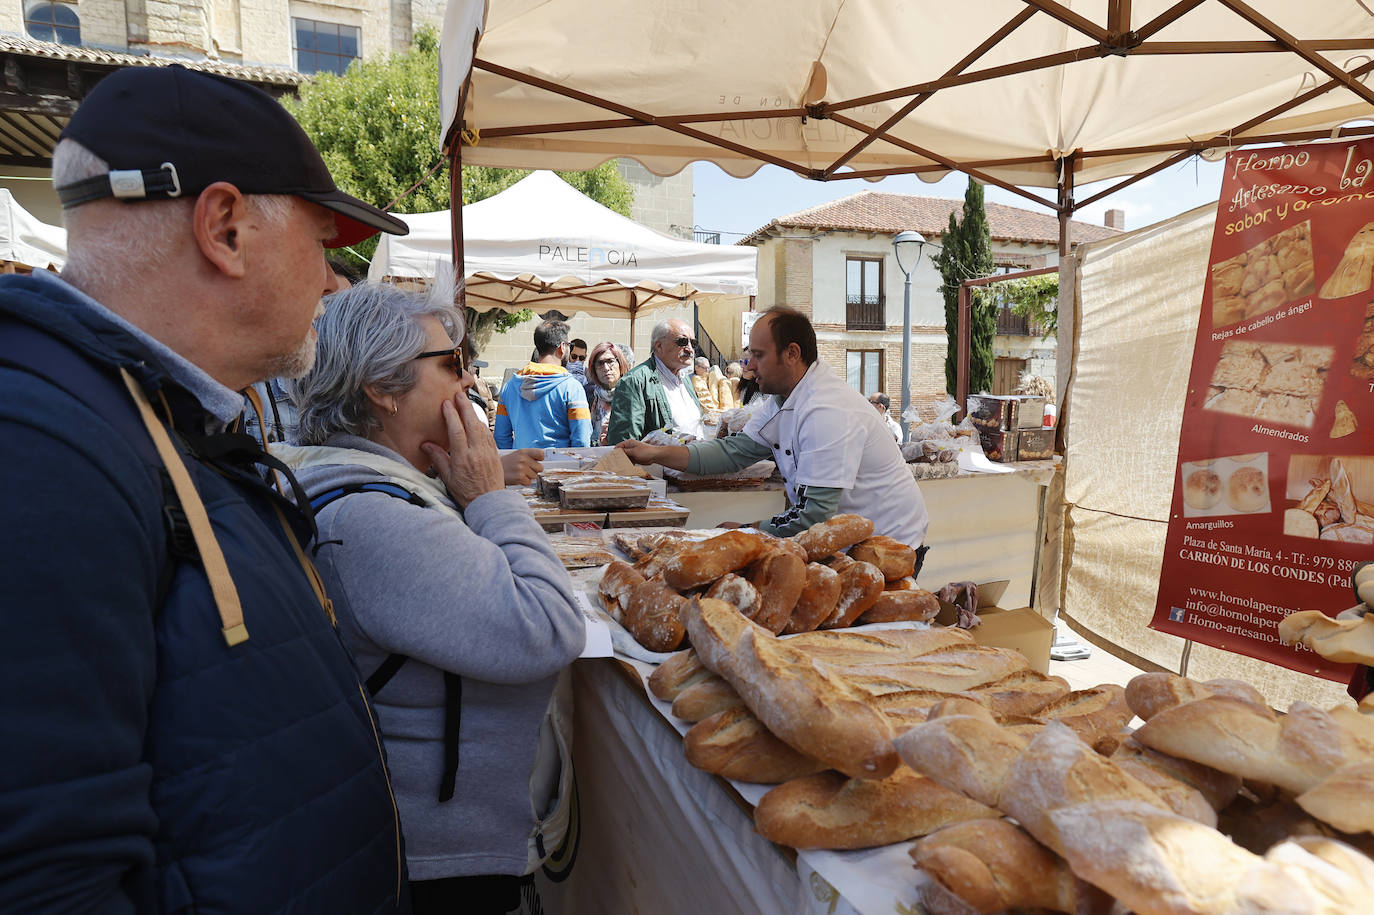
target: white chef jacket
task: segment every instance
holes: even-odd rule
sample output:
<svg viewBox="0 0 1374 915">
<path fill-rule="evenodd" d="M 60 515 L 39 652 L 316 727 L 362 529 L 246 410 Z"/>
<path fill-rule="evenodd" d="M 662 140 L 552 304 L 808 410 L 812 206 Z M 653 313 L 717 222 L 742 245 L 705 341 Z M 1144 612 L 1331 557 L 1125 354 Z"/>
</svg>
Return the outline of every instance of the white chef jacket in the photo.
<svg viewBox="0 0 1374 915">
<path fill-rule="evenodd" d="M 797 501 L 797 486 L 838 488 L 842 491 L 838 512 L 860 514 L 874 521 L 876 534 L 889 536 L 917 548 L 923 544 L 929 521 L 923 497 L 885 422 L 864 397 L 819 360 L 812 365 L 781 406 L 773 396 L 751 418 L 742 433 L 772 450 L 774 459 L 785 482 L 789 501 Z"/>
</svg>

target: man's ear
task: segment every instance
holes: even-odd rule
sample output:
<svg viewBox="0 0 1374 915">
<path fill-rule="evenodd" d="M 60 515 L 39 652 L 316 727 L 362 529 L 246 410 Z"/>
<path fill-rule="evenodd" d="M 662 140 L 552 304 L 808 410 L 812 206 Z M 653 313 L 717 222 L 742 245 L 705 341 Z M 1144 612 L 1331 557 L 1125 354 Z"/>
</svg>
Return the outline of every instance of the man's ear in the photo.
<svg viewBox="0 0 1374 915">
<path fill-rule="evenodd" d="M 247 220 L 247 203 L 243 195 L 236 187 L 226 182 L 215 182 L 199 194 L 193 212 L 193 233 L 202 255 L 217 269 L 227 277 L 238 279 L 245 277 L 248 268 L 244 245 L 243 231 Z"/>
</svg>

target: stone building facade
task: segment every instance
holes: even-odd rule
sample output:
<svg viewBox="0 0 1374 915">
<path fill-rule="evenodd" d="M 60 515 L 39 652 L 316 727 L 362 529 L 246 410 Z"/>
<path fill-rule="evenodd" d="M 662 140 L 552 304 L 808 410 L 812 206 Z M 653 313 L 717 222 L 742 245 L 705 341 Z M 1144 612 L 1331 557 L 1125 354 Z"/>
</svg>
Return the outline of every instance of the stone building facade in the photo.
<svg viewBox="0 0 1374 915">
<path fill-rule="evenodd" d="M 894 417 L 901 401 L 902 327 L 905 278 L 891 246 L 896 232 L 910 229 L 923 234 L 927 243 L 910 277 L 911 352 L 909 374 L 911 402 L 931 419 L 934 405 L 946 397 L 945 362 L 947 345 L 941 277 L 933 262 L 951 213 L 962 208 L 962 201 L 866 191 L 774 220 L 741 241 L 759 248 L 759 307 L 781 304 L 795 307 L 810 317 L 817 332 L 819 357 L 866 394 L 881 390 L 891 397 Z M 1058 226 L 1055 216 L 997 204 L 987 204 L 995 261 L 1002 272 L 1057 266 Z M 999 334 L 994 340 L 994 353 L 1003 369 L 1025 370 L 1054 379 L 1055 340 L 1044 340 L 1029 327 L 1026 332 Z M 1072 221 L 1072 244 L 1117 235 L 1117 229 Z"/>
</svg>

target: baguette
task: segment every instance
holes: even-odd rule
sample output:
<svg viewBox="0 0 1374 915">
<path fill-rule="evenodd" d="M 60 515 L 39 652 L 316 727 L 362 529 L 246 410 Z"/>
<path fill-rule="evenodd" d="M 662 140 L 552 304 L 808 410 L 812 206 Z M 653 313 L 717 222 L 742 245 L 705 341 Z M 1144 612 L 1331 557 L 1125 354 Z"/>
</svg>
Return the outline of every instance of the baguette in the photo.
<svg viewBox="0 0 1374 915">
<path fill-rule="evenodd" d="M 1213 695 L 1222 695 L 1249 702 L 1262 710 L 1269 710 L 1268 702 L 1254 687 L 1242 681 L 1230 679 L 1216 679 L 1204 683 L 1169 673 L 1159 672 L 1142 674 L 1133 678 L 1126 687 L 1125 700 L 1134 713 L 1146 722 L 1160 711 Z"/>
<path fill-rule="evenodd" d="M 907 689 L 926 689 L 949 693 L 963 692 L 996 682 L 1027 668 L 1029 663 L 1024 656 L 1013 650 L 972 645 L 967 647 L 953 647 L 899 663 L 883 662 L 837 665 L 823 659 L 819 662 L 871 695 Z"/>
<path fill-rule="evenodd" d="M 1374 620 L 1367 616 L 1352 620 L 1332 619 L 1316 609 L 1292 613 L 1281 621 L 1278 628 L 1280 641 L 1286 645 L 1301 644 L 1332 662 L 1374 665 Z"/>
<path fill-rule="evenodd" d="M 790 551 L 775 550 L 755 561 L 746 571 L 746 577 L 756 590 L 759 597 L 759 606 L 756 614 L 750 615 L 753 620 L 774 634 L 781 632 L 787 624 L 807 583 L 807 563 Z"/>
<path fill-rule="evenodd" d="M 1114 684 L 1103 684 L 1090 689 L 1075 691 L 1041 708 L 1034 717 L 1046 721 L 1057 720 L 1068 726 L 1088 745 L 1099 752 L 1109 755 L 1116 749 L 1122 731 L 1133 714 L 1126 702 L 1123 688 Z"/>
<path fill-rule="evenodd" d="M 684 750 L 688 762 L 696 768 L 727 778 L 753 783 L 777 783 L 822 771 L 825 765 L 798 752 L 776 737 L 746 708 L 740 707 L 722 711 L 695 724 L 684 736 Z"/>
<path fill-rule="evenodd" d="M 809 563 L 806 567 L 806 576 L 803 589 L 789 617 L 782 630 L 783 634 L 804 633 L 814 630 L 833 613 L 840 594 L 840 577 L 834 570 L 819 563 Z"/>
<path fill-rule="evenodd" d="M 1374 760 L 1365 760 L 1342 767 L 1296 798 L 1296 803 L 1310 815 L 1346 833 L 1374 832 Z"/>
<path fill-rule="evenodd" d="M 699 722 L 712 715 L 728 709 L 743 706 L 743 701 L 729 684 L 722 677 L 712 675 L 701 680 L 682 691 L 673 702 L 671 714 L 688 722 Z"/>
<path fill-rule="evenodd" d="M 663 565 L 663 576 L 667 584 L 680 592 L 703 586 L 715 581 L 725 574 L 747 566 L 769 549 L 762 538 L 737 530 L 731 530 L 712 538 L 683 546 Z"/>
<path fill-rule="evenodd" d="M 1149 768 L 1197 790 L 1214 810 L 1220 811 L 1234 800 L 1241 789 L 1242 781 L 1238 776 L 1145 747 L 1132 737 L 1126 737 L 1111 756 L 1119 765 L 1128 760 L 1142 767 Z"/>
<path fill-rule="evenodd" d="M 849 550 L 849 554 L 853 559 L 870 563 L 880 569 L 886 581 L 899 580 L 913 575 L 915 569 L 916 551 L 907 544 L 887 536 L 874 536 L 859 542 Z"/>
<path fill-rule="evenodd" d="M 978 716 L 953 716 L 930 720 L 911 729 L 896 738 L 895 744 L 902 760 L 913 769 L 966 796 L 989 807 L 997 807 L 1002 785 L 1015 761 L 1027 747 L 1027 741 Z"/>
<path fill-rule="evenodd" d="M 834 610 L 820 625 L 821 629 L 847 628 L 874 604 L 883 591 L 884 580 L 880 571 L 870 563 L 855 561 L 839 572 L 840 592 Z"/>
<path fill-rule="evenodd" d="M 893 730 L 886 716 L 865 703 L 863 694 L 813 663 L 805 654 L 757 628 L 746 630 L 738 639 L 732 662 L 721 672 L 737 691 L 748 707 L 773 733 L 795 749 L 855 778 L 882 778 L 893 773 L 898 761 L 892 744 Z"/>
<path fill-rule="evenodd" d="M 872 536 L 874 527 L 872 521 L 855 514 L 839 514 L 796 535 L 792 538 L 807 551 L 809 561 L 817 561 L 824 557 L 847 549 L 855 544 Z"/>
<path fill-rule="evenodd" d="M 755 831 L 771 841 L 796 848 L 855 849 L 885 845 L 924 835 L 952 823 L 995 816 L 997 812 L 954 792 L 903 766 L 884 779 L 853 779 L 831 770 L 785 782 L 764 795 L 755 809 Z"/>
<path fill-rule="evenodd" d="M 1066 726 L 1052 721 L 1028 743 L 1024 752 L 1012 762 L 1000 787 L 997 806 L 1047 847 L 1063 854 L 1064 842 L 1059 829 L 1049 816 L 1052 811 L 1078 803 L 1111 799 L 1130 800 L 1168 810 L 1167 804 L 1153 791 L 1110 761 L 1093 751 Z"/>
<path fill-rule="evenodd" d="M 1085 915 L 1104 915 L 1111 910 L 1111 900 L 1101 891 L 1074 876 L 1067 863 L 1009 821 L 1001 818 L 970 820 L 950 826 L 917 841 L 909 853 L 916 865 L 934 881 L 933 891 L 923 890 L 922 904 L 934 915 L 971 910 L 977 913 L 1000 913 L 1008 910 L 1041 909 Z"/>
<path fill-rule="evenodd" d="M 916 589 L 914 590 L 885 590 L 879 594 L 871 606 L 857 620 L 858 624 L 901 621 L 915 621 L 928 622 L 938 615 L 940 608 L 938 600 L 932 592 Z"/>
<path fill-rule="evenodd" d="M 685 689 L 691 685 L 714 674 L 703 666 L 697 653 L 690 648 L 676 653 L 657 666 L 648 679 L 648 686 L 653 695 L 663 701 L 672 701 Z"/>
<path fill-rule="evenodd" d="M 1042 708 L 1054 701 L 1068 695 L 1070 691 L 1069 683 L 1060 677 L 1042 674 L 1030 668 L 1015 671 L 997 680 L 972 688 L 971 693 L 985 703 L 996 717 L 1011 716 L 1033 716 Z M 966 630 L 950 630 L 961 632 Z"/>
<path fill-rule="evenodd" d="M 736 607 L 728 603 L 708 598 L 694 598 L 688 601 L 682 612 L 683 622 L 692 644 L 704 667 L 714 673 L 725 676 L 725 669 L 733 663 L 734 652 L 738 642 L 744 632 L 761 627 L 744 617 Z"/>
<path fill-rule="evenodd" d="M 607 565 L 598 585 L 598 592 L 609 615 L 624 626 L 624 609 L 634 588 L 643 583 L 645 579 L 638 571 L 628 564 L 619 560 L 615 560 Z"/>
<path fill-rule="evenodd" d="M 685 633 L 680 613 L 685 601 L 682 596 L 660 579 L 655 578 L 644 581 L 632 589 L 623 611 L 623 624 L 639 644 L 652 651 L 661 652 L 674 651 L 680 647 Z"/>
<path fill-rule="evenodd" d="M 1298 795 L 1308 791 L 1345 765 L 1374 758 L 1374 742 L 1365 735 L 1345 729 L 1333 715 L 1299 701 L 1281 720 L 1249 703 L 1227 697 L 1213 696 L 1160 712 L 1134 733 L 1135 739 L 1145 746 L 1246 778 L 1272 784 Z"/>
<path fill-rule="evenodd" d="M 787 640 L 789 645 L 801 649 L 817 660 L 826 661 L 869 654 L 893 656 L 901 660 L 922 657 L 947 649 L 972 647 L 976 644 L 967 631 L 949 628 L 931 628 L 927 629 L 898 629 L 882 631 L 818 631 L 805 633 Z"/>
<path fill-rule="evenodd" d="M 1144 803 L 1126 800 L 1086 802 L 1053 810 L 1049 816 L 1065 843 L 1064 856 L 1075 872 L 1110 893 L 1138 915 L 1241 915 L 1245 913 L 1284 913 L 1288 915 L 1345 915 L 1365 905 L 1374 886 L 1307 852 L 1294 843 L 1281 843 L 1262 858 L 1237 846 L 1215 830 Z"/>
</svg>

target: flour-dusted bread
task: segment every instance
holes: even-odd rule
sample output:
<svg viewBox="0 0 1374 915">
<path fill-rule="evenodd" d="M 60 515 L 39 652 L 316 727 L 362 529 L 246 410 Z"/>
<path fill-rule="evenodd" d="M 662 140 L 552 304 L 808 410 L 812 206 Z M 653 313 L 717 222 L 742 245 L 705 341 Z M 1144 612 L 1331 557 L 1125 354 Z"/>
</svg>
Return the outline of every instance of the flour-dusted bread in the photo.
<svg viewBox="0 0 1374 915">
<path fill-rule="evenodd" d="M 915 569 L 916 551 L 907 544 L 887 536 L 874 536 L 859 542 L 850 549 L 849 554 L 853 559 L 870 563 L 877 567 L 888 581 L 899 580 L 913 575 Z"/>
<path fill-rule="evenodd" d="M 805 583 L 789 617 L 782 630 L 783 634 L 807 633 L 814 630 L 833 613 L 840 594 L 840 575 L 828 566 L 813 562 L 807 564 Z"/>
<path fill-rule="evenodd" d="M 697 768 L 723 777 L 751 783 L 778 783 L 825 770 L 824 764 L 797 751 L 776 737 L 746 708 L 738 707 L 725 710 L 700 721 L 684 735 L 684 750 L 688 762 Z"/>
<path fill-rule="evenodd" d="M 909 590 L 885 590 L 877 596 L 872 605 L 857 620 L 857 624 L 903 621 L 916 621 L 927 622 L 934 619 L 939 613 L 940 607 L 938 600 L 933 593 L 920 589 Z"/>
<path fill-rule="evenodd" d="M 685 689 L 696 682 L 716 675 L 711 671 L 705 668 L 696 652 L 690 648 L 676 653 L 657 666 L 648 679 L 648 686 L 654 696 L 664 701 L 673 701 Z"/>
<path fill-rule="evenodd" d="M 1317 610 L 1306 610 L 1290 614 L 1281 621 L 1278 628 L 1280 641 L 1286 645 L 1302 644 L 1326 659 L 1339 663 L 1374 664 L 1374 618 L 1367 616 L 1352 620 L 1334 619 Z"/>
<path fill-rule="evenodd" d="M 856 514 L 839 514 L 796 535 L 792 538 L 807 551 L 809 560 L 814 562 L 830 555 L 847 549 L 855 544 L 872 536 L 874 528 L 872 521 Z"/>
<path fill-rule="evenodd" d="M 702 679 L 681 691 L 673 701 L 672 710 L 673 715 L 686 721 L 697 723 L 719 712 L 732 708 L 743 706 L 743 701 L 729 684 L 721 677 L 713 675 Z"/>
<path fill-rule="evenodd" d="M 855 849 L 890 844 L 927 834 L 943 826 L 966 820 L 996 816 L 996 812 L 902 766 L 885 779 L 852 779 L 832 770 L 785 782 L 764 795 L 755 809 L 755 827 L 759 834 L 772 841 L 797 848 Z"/>
<path fill-rule="evenodd" d="M 855 561 L 840 572 L 840 593 L 834 610 L 820 625 L 821 629 L 847 628 L 868 610 L 883 593 L 884 580 L 878 568 L 867 562 Z"/>
<path fill-rule="evenodd" d="M 1243 681 L 1225 678 L 1202 682 L 1166 672 L 1138 674 L 1125 687 L 1125 699 L 1134 714 L 1147 721 L 1160 711 L 1210 696 L 1221 695 L 1248 702 L 1263 710 L 1268 710 L 1267 700 L 1254 687 Z"/>
<path fill-rule="evenodd" d="M 668 560 L 663 569 L 663 576 L 668 585 L 681 592 L 709 584 L 727 573 L 741 569 L 753 562 L 770 549 L 761 537 L 737 530 L 732 530 L 706 540 L 681 546 Z"/>
</svg>

